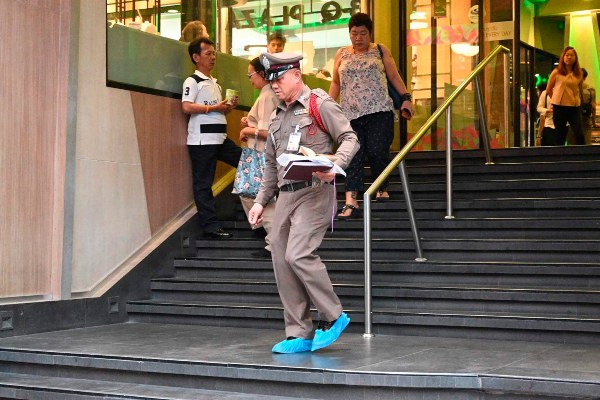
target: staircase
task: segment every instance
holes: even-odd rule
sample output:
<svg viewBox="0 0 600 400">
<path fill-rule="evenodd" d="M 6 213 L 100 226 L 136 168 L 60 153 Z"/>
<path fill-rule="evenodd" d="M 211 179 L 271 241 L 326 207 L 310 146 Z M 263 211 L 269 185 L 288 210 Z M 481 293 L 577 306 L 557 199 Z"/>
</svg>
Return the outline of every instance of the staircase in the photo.
<svg viewBox="0 0 600 400">
<path fill-rule="evenodd" d="M 493 151 L 495 165 L 486 165 L 481 151 L 454 152 L 454 219 L 446 219 L 444 152 L 411 153 L 407 161 L 408 173 L 426 263 L 417 261 L 398 175 L 392 176 L 389 190 L 392 200 L 372 204 L 373 334 L 494 338 L 498 339 L 541 340 L 551 342 L 599 343 L 600 336 L 600 147 L 582 147 L 506 149 Z M 131 321 L 283 329 L 282 312 L 270 260 L 252 258 L 249 253 L 262 247 L 262 240 L 253 238 L 240 208 L 235 218 L 225 222 L 226 228 L 235 230 L 235 239 L 226 241 L 192 240 L 195 256 L 174 259 L 175 276 L 168 278 L 153 279 L 151 299 L 128 302 L 127 310 Z M 319 253 L 327 266 L 337 293 L 352 321 L 350 331 L 362 332 L 364 318 L 363 255 L 363 220 L 335 221 L 334 232 L 327 234 Z M 339 200 L 343 199 L 343 184 L 338 184 Z"/>
<path fill-rule="evenodd" d="M 321 352 L 284 355 L 270 354 L 270 347 L 283 336 L 283 315 L 270 260 L 251 258 L 250 253 L 264 244 L 253 236 L 240 208 L 225 225 L 236 232 L 233 240 L 215 241 L 184 237 L 182 256 L 173 260 L 174 276 L 152 279 L 150 298 L 127 303 L 129 322 L 0 339 L 0 399 L 87 400 L 97 399 L 250 400 L 450 398 L 455 399 L 593 399 L 600 391 L 597 344 L 600 340 L 600 246 L 600 146 L 495 150 L 495 165 L 486 165 L 480 151 L 455 152 L 454 219 L 446 219 L 444 155 L 436 152 L 410 154 L 407 165 L 426 262 L 417 261 L 398 175 L 391 179 L 391 200 L 373 204 L 373 332 L 377 336 L 367 340 L 358 335 L 345 334 L 335 345 Z M 328 268 L 336 290 L 352 320 L 348 331 L 363 333 L 364 292 L 363 220 L 335 221 L 334 232 L 328 233 L 319 251 Z M 138 272 L 125 283 L 135 285 L 143 272 Z M 162 253 L 170 254 L 176 245 L 166 242 Z M 343 183 L 339 185 L 341 203 Z"/>
</svg>

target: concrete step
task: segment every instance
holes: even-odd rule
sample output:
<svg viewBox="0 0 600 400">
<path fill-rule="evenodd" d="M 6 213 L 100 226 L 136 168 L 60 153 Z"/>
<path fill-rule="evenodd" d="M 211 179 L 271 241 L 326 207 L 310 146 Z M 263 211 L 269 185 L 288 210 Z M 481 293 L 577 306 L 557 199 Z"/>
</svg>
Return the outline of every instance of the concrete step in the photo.
<svg viewBox="0 0 600 400">
<path fill-rule="evenodd" d="M 533 340 L 537 334 L 538 340 L 554 342 L 573 342 L 600 343 L 600 316 L 581 316 L 565 314 L 541 315 L 535 312 L 519 314 L 501 311 L 487 311 L 408 308 L 402 309 L 373 307 L 372 312 L 373 331 L 380 334 L 391 335 L 410 335 L 464 337 L 484 337 L 511 340 L 529 340 Z M 168 301 L 141 300 L 128 303 L 128 311 L 133 322 L 191 324 L 206 325 L 210 326 L 281 329 L 282 325 L 283 311 L 281 304 L 260 304 L 238 303 L 223 304 Z M 352 318 L 350 332 L 360 332 L 364 321 L 364 309 L 359 307 L 344 307 L 345 312 Z M 317 313 L 313 311 L 313 318 L 318 319 Z"/>
<path fill-rule="evenodd" d="M 488 218 L 539 218 L 596 218 L 600 210 L 600 196 L 594 197 L 576 197 L 574 191 L 570 196 L 555 198 L 538 197 L 536 193 L 532 193 L 528 196 L 513 198 L 501 197 L 454 199 L 452 203 L 453 217 L 462 219 L 471 218 L 483 219 Z M 375 220 L 406 218 L 407 212 L 403 194 L 391 192 L 392 199 L 384 202 L 372 202 L 371 207 L 372 213 L 371 217 Z M 437 195 L 438 199 L 413 199 L 413 205 L 417 219 L 444 219 L 447 214 L 448 202 Z M 241 209 L 235 214 L 235 221 L 223 221 L 224 227 L 230 228 L 232 227 L 249 228 L 245 215 Z M 342 206 L 344 202 L 343 195 L 339 195 L 338 208 Z M 359 199 L 359 206 L 363 209 L 362 199 Z"/>
<path fill-rule="evenodd" d="M 573 240 L 545 239 L 501 239 L 491 238 L 471 239 L 435 237 L 422 238 L 422 247 L 425 258 L 432 260 L 483 261 L 594 262 L 600 259 L 600 240 L 587 239 Z M 257 250 L 264 245 L 264 241 L 240 239 L 236 240 L 196 240 L 197 256 L 230 257 L 238 258 L 246 256 L 253 250 Z M 416 258 L 413 239 L 408 238 L 400 239 L 375 239 L 371 240 L 372 258 L 384 260 L 404 260 Z M 364 259 L 362 241 L 355 238 L 325 238 L 317 253 L 324 258 Z"/>
<path fill-rule="evenodd" d="M 454 181 L 452 188 L 453 197 L 458 200 L 476 198 L 508 198 L 521 197 L 534 193 L 541 197 L 557 198 L 571 196 L 576 188 L 579 197 L 597 197 L 600 193 L 600 178 L 594 178 L 522 179 L 510 178 L 491 180 L 486 180 L 483 176 L 479 178 L 467 181 Z M 414 200 L 427 199 L 445 199 L 446 191 L 446 181 L 428 182 L 412 182 L 409 177 L 410 187 Z M 390 179 L 390 183 L 387 189 L 391 197 L 397 199 L 402 198 L 403 189 L 399 180 Z M 341 182 L 338 186 L 339 191 L 344 191 L 345 187 Z"/>
<path fill-rule="evenodd" d="M 490 287 L 528 287 L 563 288 L 567 287 L 600 288 L 600 264 L 561 263 L 479 262 L 392 261 L 372 260 L 372 282 L 390 283 L 462 285 L 484 285 Z M 200 257 L 198 258 L 182 258 L 173 260 L 177 278 L 185 279 L 196 278 L 203 279 L 231 279 L 274 280 L 272 261 L 252 258 L 227 259 Z M 345 281 L 364 282 L 364 260 L 324 259 L 332 281 Z"/>
<path fill-rule="evenodd" d="M 0 399 L 54 400 L 181 400 L 256 400 L 256 394 L 247 394 L 218 390 L 196 389 L 191 388 L 163 386 L 148 384 L 69 378 L 50 376 L 23 374 L 0 373 Z M 266 400 L 300 400 L 296 397 L 263 395 L 259 398 Z"/>
<path fill-rule="evenodd" d="M 376 282 L 371 285 L 374 309 L 385 308 L 403 309 L 408 308 L 459 310 L 474 311 L 510 312 L 514 314 L 531 313 L 535 312 L 539 315 L 560 315 L 589 316 L 600 315 L 600 288 L 574 287 L 529 287 L 521 285 L 503 287 L 460 284 L 449 285 L 437 284 Z M 153 300 L 198 303 L 214 302 L 225 305 L 243 302 L 255 304 L 273 304 L 280 301 L 275 280 L 242 280 L 161 278 L 152 281 Z M 348 282 L 336 281 L 333 286 L 345 307 L 364 307 L 364 287 L 362 282 Z"/>
<path fill-rule="evenodd" d="M 424 238 L 436 232 L 435 236 L 446 235 L 453 237 L 474 238 L 481 238 L 493 231 L 495 237 L 510 238 L 563 238 L 567 235 L 571 238 L 600 238 L 600 217 L 578 218 L 537 218 L 533 217 L 511 218 L 456 218 L 450 219 L 440 218 L 422 217 L 417 219 L 418 229 Z M 373 238 L 389 238 L 412 237 L 408 218 L 400 212 L 397 217 L 383 218 L 371 218 L 371 225 Z M 336 219 L 333 232 L 327 231 L 326 237 L 354 237 L 362 238 L 364 234 L 364 218 Z M 225 224 L 225 228 L 235 231 L 235 237 L 242 239 L 256 239 L 249 227 L 235 227 L 231 224 Z"/>
</svg>

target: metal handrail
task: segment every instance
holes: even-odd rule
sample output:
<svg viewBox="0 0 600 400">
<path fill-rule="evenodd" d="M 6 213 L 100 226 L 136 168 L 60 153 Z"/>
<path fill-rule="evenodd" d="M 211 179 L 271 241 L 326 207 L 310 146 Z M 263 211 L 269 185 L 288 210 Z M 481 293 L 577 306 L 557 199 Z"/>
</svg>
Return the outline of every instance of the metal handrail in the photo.
<svg viewBox="0 0 600 400">
<path fill-rule="evenodd" d="M 418 231 L 406 175 L 405 158 L 408 154 L 427 132 L 438 118 L 449 109 L 451 105 L 469 84 L 474 81 L 488 64 L 500 53 L 510 54 L 510 50 L 503 46 L 499 45 L 485 58 L 475 68 L 431 116 L 412 138 L 405 145 L 366 191 L 363 196 L 364 226 L 365 288 L 365 330 L 364 337 L 372 337 L 371 328 L 371 234 L 371 196 L 375 193 L 396 167 L 400 166 L 400 172 L 402 176 L 402 184 L 406 199 L 406 204 L 417 253 L 416 261 L 426 261 L 422 253 Z M 492 163 L 489 148 L 488 131 L 482 132 L 486 136 L 483 141 L 488 165 Z M 505 75 L 507 71 L 508 60 L 505 56 Z M 447 152 L 451 151 L 450 141 L 448 138 Z M 448 170 L 451 168 L 451 155 L 448 161 Z M 446 171 L 450 182 L 451 171 Z M 505 76 L 505 84 L 508 85 L 508 80 Z M 448 202 L 452 201 L 449 193 Z M 450 113 L 448 110 L 448 119 Z M 484 109 L 480 108 L 480 112 Z"/>
</svg>

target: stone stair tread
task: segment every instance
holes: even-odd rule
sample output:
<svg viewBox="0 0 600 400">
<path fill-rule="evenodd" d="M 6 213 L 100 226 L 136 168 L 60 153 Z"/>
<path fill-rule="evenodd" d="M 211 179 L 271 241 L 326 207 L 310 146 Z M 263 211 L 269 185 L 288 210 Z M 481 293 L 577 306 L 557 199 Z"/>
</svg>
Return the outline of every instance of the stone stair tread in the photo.
<svg viewBox="0 0 600 400">
<path fill-rule="evenodd" d="M 600 316 L 596 315 L 578 315 L 557 313 L 553 314 L 544 314 L 529 312 L 518 312 L 483 311 L 477 310 L 472 311 L 462 310 L 451 310 L 439 308 L 433 309 L 425 309 L 421 308 L 417 309 L 404 308 L 400 309 L 394 308 L 378 307 L 373 309 L 373 315 L 398 315 L 431 316 L 481 318 L 503 319 L 512 318 L 523 320 L 575 321 L 600 323 Z M 143 300 L 141 301 L 132 301 L 131 304 L 138 304 L 164 306 L 174 306 L 204 308 L 216 308 L 241 310 L 256 309 L 283 310 L 282 305 L 272 304 L 233 303 L 223 304 L 219 304 L 195 302 Z M 348 313 L 356 322 L 363 321 L 364 311 L 363 307 L 345 307 L 344 311 Z M 253 317 L 242 313 L 240 316 Z M 312 312 L 317 312 L 313 308 Z M 379 322 L 374 320 L 375 323 Z"/>
<path fill-rule="evenodd" d="M 242 303 L 232 302 L 225 304 L 220 303 L 198 302 L 171 300 L 157 300 L 148 299 L 144 300 L 133 300 L 128 303 L 131 304 L 149 305 L 168 306 L 193 307 L 205 308 L 216 307 L 234 309 L 247 309 L 251 308 L 266 309 L 273 309 L 282 310 L 281 304 L 272 304 L 252 303 L 246 302 Z"/>
<path fill-rule="evenodd" d="M 0 373 L 0 397 L 3 389 L 11 389 L 28 397 L 19 397 L 17 398 L 40 399 L 59 399 L 83 397 L 88 400 L 92 398 L 105 399 L 191 400 L 255 400 L 257 395 L 215 390 L 187 388 L 120 382 L 58 377 L 22 374 Z M 260 398 L 266 400 L 298 400 L 296 397 L 261 395 Z"/>
<path fill-rule="evenodd" d="M 418 272 L 429 273 L 434 272 L 491 274 L 506 273 L 521 275 L 533 273 L 562 274 L 568 273 L 573 274 L 600 275 L 600 263 L 568 262 L 535 262 L 513 261 L 476 261 L 428 260 L 424 262 L 419 262 L 412 260 L 398 260 L 372 259 L 372 269 L 374 274 L 388 272 Z M 265 259 L 248 258 L 227 258 L 227 268 L 248 270 L 253 269 L 272 270 L 272 261 Z M 223 261 L 222 257 L 198 256 L 174 259 L 175 268 L 189 268 L 214 269 L 213 262 Z M 353 259 L 329 258 L 321 257 L 329 269 L 339 269 L 364 271 L 364 259 Z M 252 259 L 252 263 L 248 264 L 248 259 Z M 210 265 L 203 265 L 206 261 Z"/>
<path fill-rule="evenodd" d="M 375 288 L 418 289 L 428 290 L 485 291 L 520 292 L 543 293 L 549 292 L 554 293 L 600 293 L 600 288 L 580 287 L 575 286 L 558 288 L 554 287 L 519 285 L 512 285 L 509 287 L 499 286 L 474 286 L 471 284 L 457 284 L 449 285 L 417 283 L 400 283 L 387 281 L 383 282 L 373 281 L 371 285 Z M 273 280 L 239 279 L 205 278 L 155 278 L 151 282 L 174 283 L 194 283 L 215 285 L 222 284 L 247 285 L 274 285 L 277 283 Z M 333 281 L 334 287 L 343 287 L 364 288 L 363 282 L 346 281 Z"/>
<path fill-rule="evenodd" d="M 393 266 L 400 265 L 408 265 L 421 267 L 426 266 L 493 266 L 498 265 L 518 268 L 529 267 L 554 267 L 559 266 L 582 267 L 600 267 L 600 262 L 572 262 L 568 263 L 560 262 L 537 262 L 533 261 L 529 262 L 515 261 L 471 261 L 449 260 L 429 260 L 422 262 L 411 260 L 376 260 L 377 265 L 389 265 Z M 175 257 L 175 263 L 182 262 L 212 261 L 223 260 L 222 257 L 216 257 L 204 255 L 195 255 L 197 256 Z M 329 259 L 328 261 L 333 263 L 340 262 L 352 264 L 360 264 L 364 265 L 364 260 L 360 259 Z M 246 261 L 246 259 L 228 259 L 225 261 Z M 253 266 L 245 264 L 244 268 L 249 268 Z M 253 261 L 262 261 L 254 258 Z M 261 260 L 268 262 L 268 260 Z"/>
<path fill-rule="evenodd" d="M 554 243 L 558 242 L 565 243 L 600 243 L 600 238 L 581 239 L 537 238 L 472 238 L 468 237 L 464 238 L 448 238 L 434 237 L 421 238 L 423 242 L 428 242 L 437 243 L 442 241 L 449 242 L 457 242 L 461 241 L 465 242 L 482 243 L 506 243 L 510 242 L 519 243 Z M 255 244 L 260 247 L 264 242 L 264 240 L 245 238 L 239 238 L 235 240 L 203 239 L 195 241 L 199 247 L 210 244 L 212 248 L 233 248 L 245 251 L 251 249 L 244 247 L 240 248 L 240 242 L 249 245 Z M 404 243 L 406 242 L 413 243 L 412 238 L 381 238 L 375 237 L 370 240 L 375 243 Z M 323 244 L 331 243 L 335 242 L 340 243 L 350 243 L 355 244 L 358 238 L 342 237 L 326 237 L 323 239 Z M 361 252 L 363 247 L 360 247 Z M 321 248 L 326 247 L 322 245 Z"/>
<path fill-rule="evenodd" d="M 517 314 L 513 312 L 485 311 L 462 311 L 438 309 L 433 310 L 411 309 L 405 309 L 379 308 L 373 311 L 373 314 L 422 315 L 420 316 L 431 315 L 456 316 L 475 318 L 501 318 L 499 319 L 513 318 L 517 319 L 566 321 L 583 321 L 596 323 L 600 323 L 600 316 L 596 315 L 576 315 L 562 314 L 542 315 L 538 313 L 521 312 Z"/>
<path fill-rule="evenodd" d="M 515 304 L 534 304 L 558 307 L 567 304 L 593 305 L 600 303 L 599 289 L 584 287 L 552 287 L 517 285 L 508 285 L 458 284 L 451 285 L 441 282 L 428 283 L 384 282 L 373 281 L 372 286 L 372 296 L 375 304 L 392 301 L 397 304 L 401 304 L 419 299 L 424 302 L 443 302 L 475 308 L 479 304 L 492 304 L 503 301 L 507 308 Z M 239 302 L 242 297 L 252 302 L 258 296 L 262 297 L 261 304 L 267 303 L 278 297 L 275 280 L 237 279 L 191 279 L 174 279 L 154 280 L 151 287 L 156 293 L 155 300 L 186 300 L 204 302 L 210 296 L 222 303 Z M 344 304 L 354 304 L 365 295 L 363 282 L 334 280 L 333 286 Z"/>
</svg>

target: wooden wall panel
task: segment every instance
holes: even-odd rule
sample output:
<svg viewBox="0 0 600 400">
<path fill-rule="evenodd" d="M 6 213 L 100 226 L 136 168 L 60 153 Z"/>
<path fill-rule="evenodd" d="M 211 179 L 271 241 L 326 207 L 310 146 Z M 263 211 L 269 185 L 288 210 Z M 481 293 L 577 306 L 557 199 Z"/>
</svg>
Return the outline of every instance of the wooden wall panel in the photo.
<svg viewBox="0 0 600 400">
<path fill-rule="evenodd" d="M 62 263 L 62 215 L 64 184 L 62 178 L 55 181 L 56 176 L 64 177 L 64 148 L 66 116 L 66 72 L 68 68 L 69 18 L 69 0 L 31 0 L 18 2 L 0 1 L 1 24 L 0 35 L 3 39 L 0 48 L 0 78 L 0 178 L 0 297 L 29 296 L 49 296 L 51 289 L 51 273 L 54 265 Z"/>
<path fill-rule="evenodd" d="M 151 232 L 154 234 L 190 204 L 193 200 L 191 180 L 191 168 L 186 144 L 187 130 L 187 121 L 181 110 L 181 101 L 142 93 L 131 92 L 132 102 L 134 113 L 148 208 Z M 240 126 L 239 121 L 245 113 L 235 110 L 228 115 L 229 137 L 238 143 Z M 216 174 L 216 181 L 232 169 L 219 163 Z"/>
<path fill-rule="evenodd" d="M 193 200 L 191 185 L 190 163 L 186 145 L 186 137 L 187 123 L 181 111 L 180 100 L 172 99 L 140 93 L 131 92 L 131 96 L 134 114 L 147 201 L 151 233 L 155 233 L 189 205 Z"/>
</svg>

